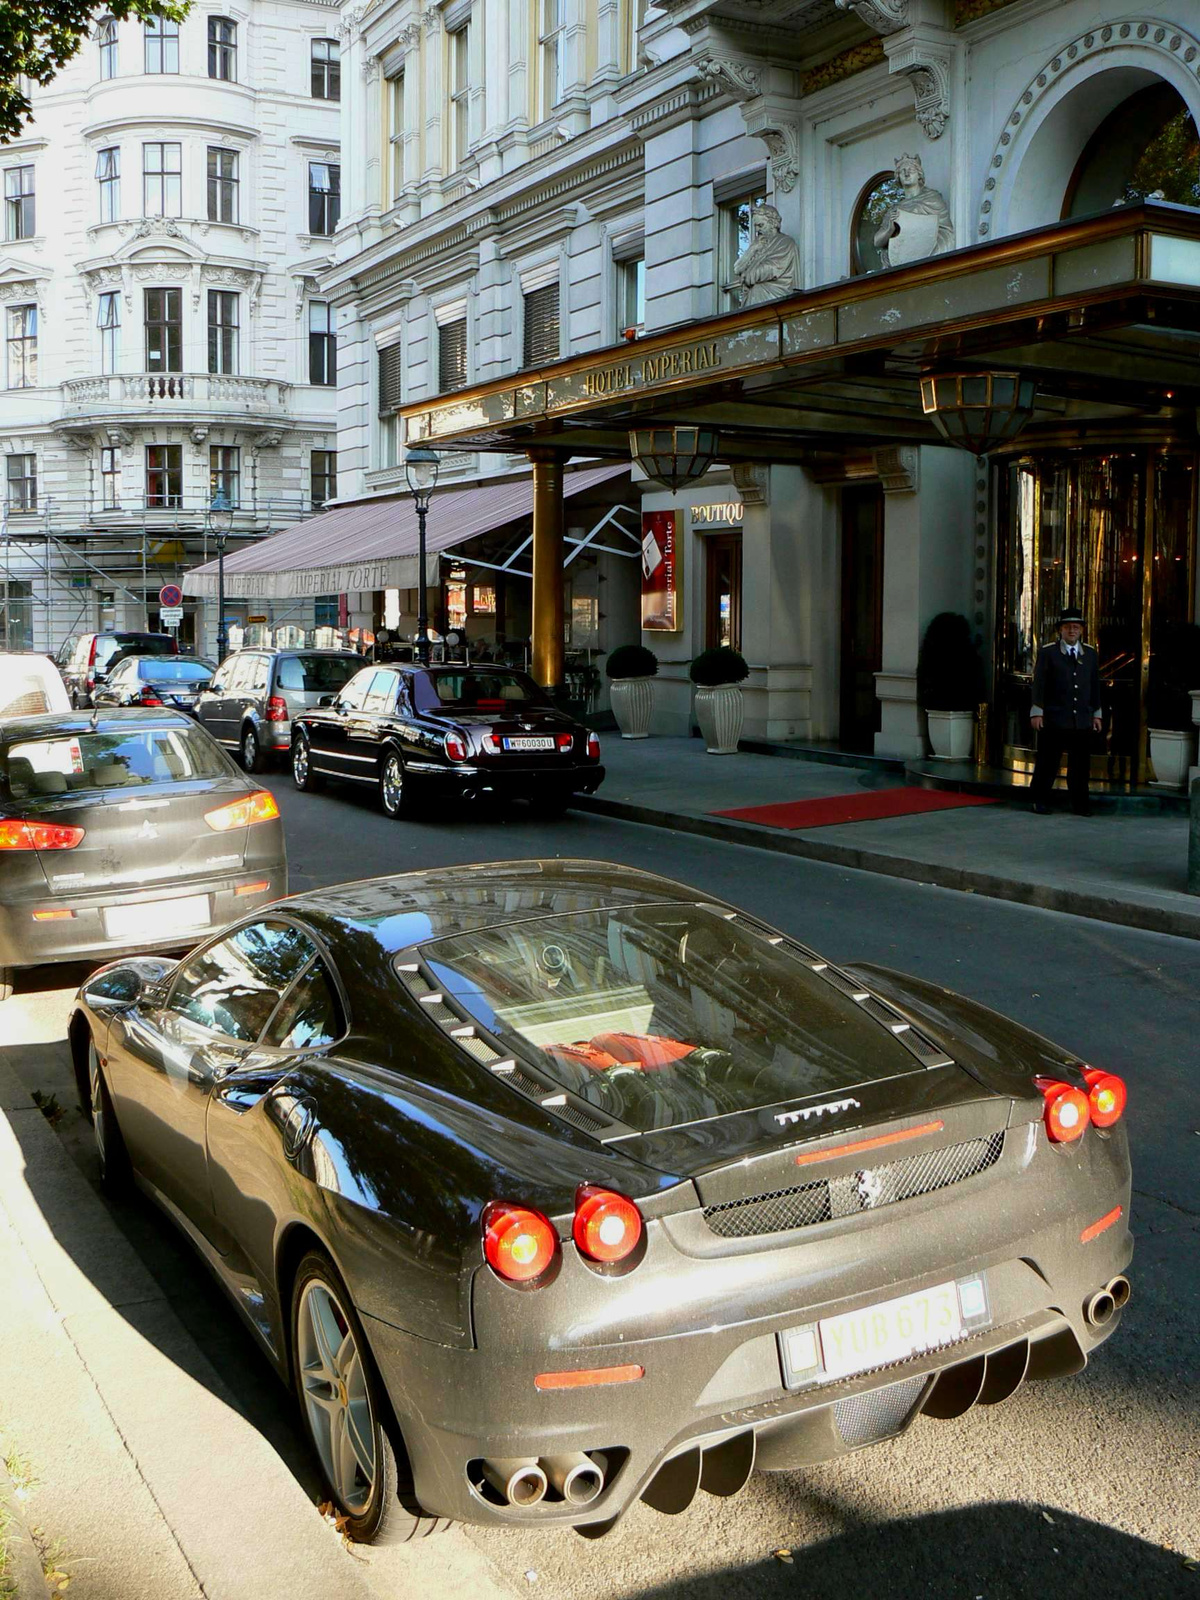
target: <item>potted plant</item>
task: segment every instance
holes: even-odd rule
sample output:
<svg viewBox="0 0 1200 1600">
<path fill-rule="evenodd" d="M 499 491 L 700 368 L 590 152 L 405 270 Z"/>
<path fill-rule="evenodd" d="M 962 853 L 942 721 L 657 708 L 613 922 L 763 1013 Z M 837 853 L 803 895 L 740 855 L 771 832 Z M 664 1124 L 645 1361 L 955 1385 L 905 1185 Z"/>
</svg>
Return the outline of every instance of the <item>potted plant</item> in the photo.
<svg viewBox="0 0 1200 1600">
<path fill-rule="evenodd" d="M 740 684 L 747 677 L 749 669 L 744 657 L 737 651 L 726 646 L 705 649 L 691 662 L 689 676 L 696 687 L 695 704 L 697 718 L 709 754 L 736 753 L 743 720 L 743 699 Z"/>
<path fill-rule="evenodd" d="M 1184 624 L 1166 628 L 1152 642 L 1147 699 L 1148 734 L 1154 787 L 1179 791 L 1185 788 L 1195 749 L 1194 720 L 1200 705 L 1200 625 Z"/>
<path fill-rule="evenodd" d="M 648 736 L 653 706 L 653 679 L 658 670 L 657 658 L 651 650 L 639 644 L 617 646 L 608 656 L 605 669 L 610 682 L 610 701 L 623 739 L 643 739 Z"/>
<path fill-rule="evenodd" d="M 919 653 L 917 672 L 917 697 L 919 706 L 926 712 L 929 736 L 935 758 L 963 760 L 972 757 L 976 712 L 986 693 L 983 666 L 966 617 L 958 613 L 944 612 L 934 616 L 927 628 Z"/>
</svg>

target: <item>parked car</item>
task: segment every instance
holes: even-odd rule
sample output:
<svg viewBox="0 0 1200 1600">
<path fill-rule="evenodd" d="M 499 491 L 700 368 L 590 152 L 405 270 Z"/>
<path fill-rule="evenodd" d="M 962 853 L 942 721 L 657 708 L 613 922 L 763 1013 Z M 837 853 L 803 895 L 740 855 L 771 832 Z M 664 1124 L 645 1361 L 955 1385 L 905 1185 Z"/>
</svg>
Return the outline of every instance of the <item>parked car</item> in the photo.
<svg viewBox="0 0 1200 1600">
<path fill-rule="evenodd" d="M 223 926 L 248 909 L 286 892 L 286 862 L 282 827 L 273 796 L 254 786 L 191 718 L 169 710 L 96 710 L 89 716 L 76 713 L 14 718 L 0 724 L 0 1000 L 11 992 L 13 969 L 112 955 L 124 951 L 190 944 L 202 931 Z"/>
<path fill-rule="evenodd" d="M 62 679 L 52 659 L 40 653 L 0 653 L 0 719 L 49 712 L 69 711 L 70 704 Z"/>
<path fill-rule="evenodd" d="M 111 671 L 106 680 L 93 691 L 93 703 L 97 706 L 168 706 L 194 716 L 199 695 L 208 685 L 217 669 L 215 663 L 196 656 L 152 656 L 124 656 Z"/>
<path fill-rule="evenodd" d="M 377 787 L 383 811 L 396 818 L 425 799 L 473 798 L 490 793 L 527 799 L 547 813 L 564 809 L 576 792 L 592 793 L 604 779 L 598 735 L 558 709 L 543 690 L 522 672 L 500 667 L 390 665 L 363 668 L 334 698 L 295 718 L 292 747 L 293 776 L 299 789 L 310 789 L 328 777 Z"/>
<path fill-rule="evenodd" d="M 662 1511 L 681 1511 L 698 1489 L 732 1495 L 753 1471 L 808 1467 L 904 1432 L 922 1414 L 943 1419 L 1008 1398 L 1027 1380 L 1074 1374 L 1116 1327 L 1128 1296 L 1130 1170 L 1122 1082 L 970 1000 L 878 967 L 841 968 L 734 907 L 659 877 L 611 864 L 546 859 L 434 870 L 321 889 L 252 914 L 178 963 L 150 957 L 109 966 L 80 989 L 68 1035 L 108 1185 L 132 1174 L 187 1230 L 297 1399 L 330 1497 L 354 1539 L 415 1532 L 423 1515 L 523 1527 L 577 1524 L 599 1533 L 640 1497 Z"/>
<path fill-rule="evenodd" d="M 93 692 L 97 684 L 103 683 L 114 666 L 124 655 L 171 655 L 179 653 L 176 635 L 164 633 L 110 631 L 79 634 L 63 646 L 57 657 L 72 707 L 86 708 L 91 706 Z"/>
<path fill-rule="evenodd" d="M 262 771 L 271 758 L 291 751 L 292 719 L 300 712 L 316 705 L 323 696 L 337 693 L 362 666 L 362 658 L 352 652 L 305 649 L 245 649 L 227 657 L 197 703 L 197 716 L 211 734 L 229 749 L 237 750 L 245 771 Z"/>
</svg>

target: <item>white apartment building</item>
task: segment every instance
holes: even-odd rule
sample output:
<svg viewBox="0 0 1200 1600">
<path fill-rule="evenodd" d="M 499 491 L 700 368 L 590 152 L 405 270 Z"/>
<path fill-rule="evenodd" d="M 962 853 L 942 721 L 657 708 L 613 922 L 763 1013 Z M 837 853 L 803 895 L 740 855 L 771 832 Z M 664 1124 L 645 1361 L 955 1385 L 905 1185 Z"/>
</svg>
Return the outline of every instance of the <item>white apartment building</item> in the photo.
<svg viewBox="0 0 1200 1600">
<path fill-rule="evenodd" d="M 157 625 L 159 591 L 213 549 L 208 511 L 214 499 L 234 507 L 230 548 L 278 529 L 336 496 L 336 328 L 319 284 L 340 218 L 339 100 L 342 82 L 336 8 L 319 0 L 201 0 L 182 23 L 119 21 L 101 15 L 81 52 L 49 87 L 34 89 L 34 121 L 0 151 L 3 204 L 0 273 L 5 366 L 0 377 L 0 587 L 0 647 L 54 651 L 73 631 Z M 217 629 L 215 609 L 187 602 L 181 642 L 212 651 Z M 248 607 L 234 602 L 227 620 L 248 621 Z M 312 624 L 312 601 L 294 620 Z"/>
<path fill-rule="evenodd" d="M 1196 618 L 1197 336 L 1200 332 L 1200 27 L 1192 0 L 1158 0 L 1150 13 L 1096 0 L 667 0 L 635 13 L 631 0 L 381 0 L 343 7 L 345 209 L 323 285 L 339 314 L 341 495 L 404 506 L 404 445 L 434 445 L 443 465 L 428 524 L 445 547 L 433 559 L 434 611 L 483 637 L 530 633 L 526 544 L 539 542 L 535 494 L 513 524 L 472 542 L 460 489 L 523 476 L 564 472 L 566 662 L 641 638 L 660 655 L 656 730 L 684 734 L 693 720 L 686 664 L 705 644 L 735 643 L 748 658 L 747 732 L 912 759 L 926 749 L 915 675 L 924 627 L 939 610 L 967 615 L 989 673 L 991 759 L 1020 767 L 1029 758 L 1029 683 L 1034 653 L 1065 603 L 1083 606 L 1106 673 L 1109 768 L 1144 771 L 1147 692 L 1161 640 Z M 410 535 L 357 548 L 351 521 L 334 566 L 356 616 L 377 619 L 394 583 L 409 627 L 414 606 Z M 713 465 L 671 496 L 630 465 L 630 429 L 651 423 L 708 429 Z M 639 633 L 637 545 L 650 514 L 665 514 L 676 537 L 677 606 Z M 985 426 L 951 383 L 922 396 L 922 378 L 1009 373 L 1028 379 L 1036 399 Z M 734 276 L 763 203 L 776 208 L 782 237 L 767 292 L 748 295 Z M 287 537 L 273 558 L 249 552 L 234 562 L 247 593 L 286 595 Z M 610 464 L 604 489 L 572 498 L 572 463 Z M 983 427 L 987 459 L 946 442 L 970 418 Z"/>
</svg>

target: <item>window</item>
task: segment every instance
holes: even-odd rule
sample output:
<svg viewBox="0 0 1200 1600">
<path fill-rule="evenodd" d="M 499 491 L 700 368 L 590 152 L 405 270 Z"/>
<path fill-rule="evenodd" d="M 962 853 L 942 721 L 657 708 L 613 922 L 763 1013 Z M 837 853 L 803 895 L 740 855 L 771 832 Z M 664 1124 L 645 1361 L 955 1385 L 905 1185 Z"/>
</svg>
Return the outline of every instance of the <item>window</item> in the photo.
<svg viewBox="0 0 1200 1600">
<path fill-rule="evenodd" d="M 209 504 L 217 504 L 223 495 L 226 506 L 236 509 L 240 503 L 240 449 L 236 447 L 219 446 L 209 448 Z"/>
<path fill-rule="evenodd" d="M 182 506 L 182 445 L 149 445 L 145 449 L 146 471 L 146 503 L 149 508 L 178 508 Z"/>
<path fill-rule="evenodd" d="M 364 712 L 386 713 L 394 707 L 398 686 L 397 674 L 391 671 L 377 671 L 371 681 L 363 705 Z"/>
<path fill-rule="evenodd" d="M 232 291 L 208 290 L 208 372 L 216 374 L 232 374 L 238 371 L 239 332 L 239 295 Z"/>
<path fill-rule="evenodd" d="M 878 173 L 861 191 L 854 213 L 851 247 L 851 269 L 854 274 L 880 270 L 890 264 L 882 248 L 874 242 L 888 213 L 904 196 L 904 190 L 891 171 Z"/>
<path fill-rule="evenodd" d="M 468 381 L 467 340 L 467 322 L 465 316 L 438 326 L 438 382 L 440 392 L 446 392 L 464 387 Z"/>
<path fill-rule="evenodd" d="M 641 333 L 645 324 L 645 265 L 643 256 L 616 261 L 617 335 L 621 335 L 631 330 Z"/>
<path fill-rule="evenodd" d="M 148 373 L 180 372 L 182 368 L 182 291 L 178 289 L 159 289 L 144 290 L 144 314 L 146 369 Z"/>
<path fill-rule="evenodd" d="M 177 143 L 148 143 L 143 146 L 143 214 L 147 217 L 161 216 L 176 217 L 181 215 L 181 145 Z"/>
<path fill-rule="evenodd" d="M 563 57 L 564 35 L 562 11 L 564 0 L 538 0 L 540 24 L 539 31 L 539 58 L 537 122 L 547 118 L 561 97 L 563 78 Z"/>
<path fill-rule="evenodd" d="M 398 342 L 378 350 L 378 409 L 381 416 L 390 416 L 402 402 L 403 356 L 403 346 Z"/>
<path fill-rule="evenodd" d="M 209 17 L 207 25 L 208 53 L 208 76 L 212 79 L 227 81 L 236 81 L 236 24 L 227 18 L 219 17 Z"/>
<path fill-rule="evenodd" d="M 33 594 L 32 585 L 25 581 L 0 578 L 0 637 L 4 642 L 4 649 L 14 651 L 33 651 Z"/>
<path fill-rule="evenodd" d="M 309 305 L 309 383 L 327 387 L 336 385 L 337 349 L 337 339 L 330 306 L 326 302 L 312 301 Z"/>
<path fill-rule="evenodd" d="M 404 188 L 405 172 L 404 140 L 405 134 L 405 92 L 404 73 L 387 80 L 387 99 L 389 122 L 390 175 L 388 192 L 384 202 L 389 205 L 399 198 Z"/>
<path fill-rule="evenodd" d="M 298 928 L 282 923 L 265 922 L 251 925 L 212 945 L 186 962 L 173 985 L 165 1012 L 244 1043 L 258 1041 L 290 984 L 318 957 L 314 945 Z"/>
<path fill-rule="evenodd" d="M 238 156 L 236 152 L 210 147 L 207 152 L 207 214 L 209 220 L 227 223 L 237 223 L 239 216 L 239 199 Z"/>
<path fill-rule="evenodd" d="M 119 291 L 107 291 L 98 296 L 97 325 L 100 331 L 101 373 L 110 374 L 118 371 L 120 342 L 121 308 L 121 296 Z"/>
<path fill-rule="evenodd" d="M 32 238 L 35 234 L 34 166 L 29 165 L 5 169 L 5 236 L 8 241 L 14 241 Z"/>
<path fill-rule="evenodd" d="M 329 163 L 312 161 L 309 165 L 309 231 L 311 235 L 324 236 L 332 235 L 336 230 L 340 219 L 340 166 Z"/>
<path fill-rule="evenodd" d="M 318 509 L 337 497 L 337 452 L 333 450 L 313 450 L 310 456 L 310 469 L 312 500 L 314 508 Z"/>
<path fill-rule="evenodd" d="M 312 40 L 311 51 L 311 94 L 313 98 L 335 101 L 340 101 L 340 69 L 339 46 L 336 40 L 327 37 Z"/>
<path fill-rule="evenodd" d="M 524 312 L 523 363 L 527 368 L 559 359 L 560 353 L 559 284 L 555 282 L 526 293 L 523 298 Z"/>
<path fill-rule="evenodd" d="M 179 25 L 176 21 L 159 17 L 150 17 L 144 24 L 144 71 L 149 74 L 179 73 Z"/>
<path fill-rule="evenodd" d="M 733 283 L 733 267 L 736 260 L 748 247 L 752 239 L 753 212 L 756 206 L 764 202 L 766 197 L 765 188 L 757 188 L 751 192 L 725 202 L 718 207 L 718 281 L 719 305 L 721 310 L 736 308 L 738 291 Z"/>
<path fill-rule="evenodd" d="M 120 150 L 116 146 L 99 150 L 97 154 L 96 175 L 99 190 L 100 222 L 110 222 L 120 219 Z"/>
<path fill-rule="evenodd" d="M 37 354 L 38 314 L 36 305 L 9 307 L 7 315 L 7 387 L 11 389 L 33 388 L 37 383 Z"/>
<path fill-rule="evenodd" d="M 449 34 L 451 101 L 449 166 L 452 171 L 463 163 L 469 149 L 469 66 L 470 20 Z"/>
<path fill-rule="evenodd" d="M 114 18 L 106 17 L 100 22 L 98 35 L 99 43 L 99 54 L 100 76 L 103 81 L 117 76 L 118 66 L 118 24 Z"/>
<path fill-rule="evenodd" d="M 296 982 L 279 1007 L 262 1041 L 263 1045 L 290 1050 L 321 1047 L 335 1042 L 344 1030 L 340 1009 L 332 983 L 323 962 L 318 959 Z"/>
<path fill-rule="evenodd" d="M 118 450 L 114 447 L 102 447 L 100 454 L 101 497 L 103 509 L 120 509 L 120 467 Z"/>
<path fill-rule="evenodd" d="M 7 460 L 7 504 L 10 512 L 28 512 L 37 510 L 37 483 L 36 458 L 33 453 L 8 455 Z"/>
</svg>

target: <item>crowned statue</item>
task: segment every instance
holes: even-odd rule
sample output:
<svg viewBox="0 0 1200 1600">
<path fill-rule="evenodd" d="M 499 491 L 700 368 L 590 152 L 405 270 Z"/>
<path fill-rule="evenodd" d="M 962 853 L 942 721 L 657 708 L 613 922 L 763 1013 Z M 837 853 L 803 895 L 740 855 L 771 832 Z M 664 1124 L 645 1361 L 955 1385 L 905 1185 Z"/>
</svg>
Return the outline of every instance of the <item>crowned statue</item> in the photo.
<svg viewBox="0 0 1200 1600">
<path fill-rule="evenodd" d="M 953 249 L 955 245 L 954 227 L 945 198 L 941 193 L 926 186 L 922 162 L 919 156 L 904 154 L 895 161 L 894 176 L 903 191 L 903 197 L 889 209 L 874 236 L 875 245 L 884 254 L 889 265 L 895 266 L 924 259 Z"/>
<path fill-rule="evenodd" d="M 795 240 L 781 231 L 781 216 L 777 208 L 769 204 L 761 204 L 752 211 L 752 239 L 744 252 L 736 260 L 733 267 L 733 287 L 740 291 L 739 305 L 746 308 L 783 298 L 797 291 L 800 285 L 799 249 Z"/>
</svg>

